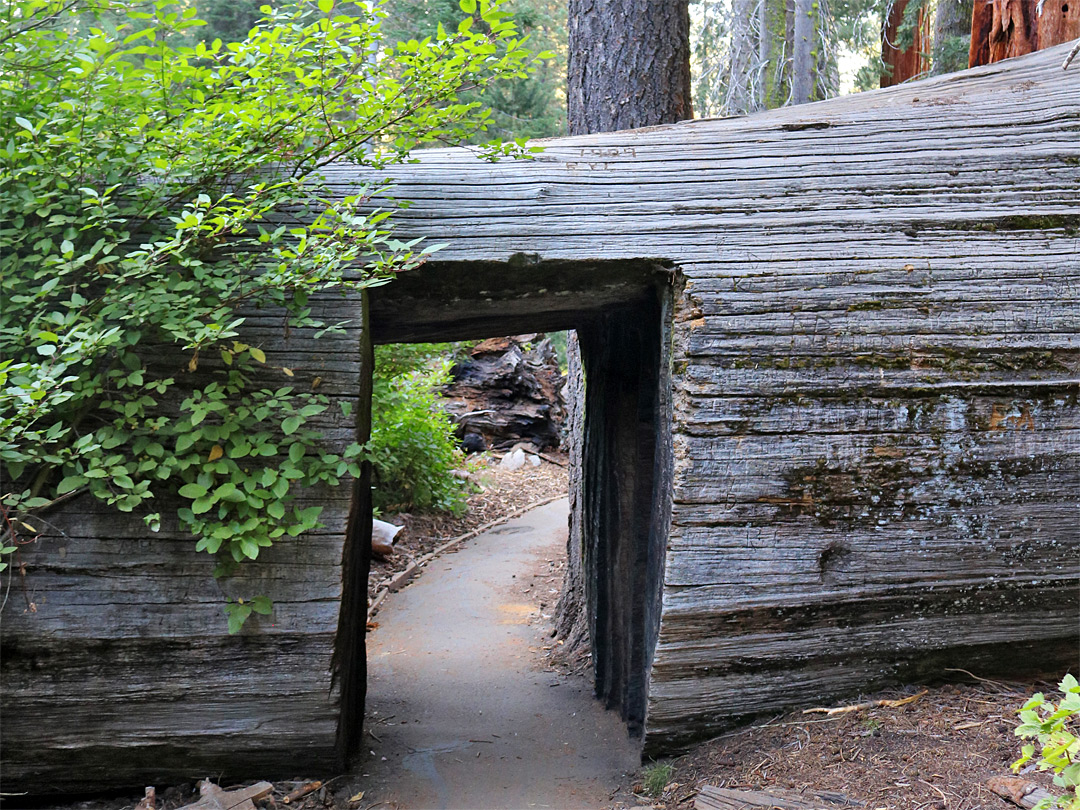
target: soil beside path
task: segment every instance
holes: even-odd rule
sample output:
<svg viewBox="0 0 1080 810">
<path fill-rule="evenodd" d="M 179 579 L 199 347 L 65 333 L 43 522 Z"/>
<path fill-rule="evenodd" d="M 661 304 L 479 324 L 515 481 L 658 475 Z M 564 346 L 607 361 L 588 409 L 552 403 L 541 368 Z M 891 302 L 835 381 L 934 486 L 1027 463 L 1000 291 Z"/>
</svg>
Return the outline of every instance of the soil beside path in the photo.
<svg viewBox="0 0 1080 810">
<path fill-rule="evenodd" d="M 540 601 L 550 604 L 551 575 L 565 550 L 568 502 L 560 500 L 493 529 L 462 545 L 459 551 L 432 562 L 421 578 L 383 604 L 375 631 L 369 635 L 368 725 L 364 736 L 369 758 L 350 777 L 357 791 L 364 790 L 363 807 L 430 808 L 598 808 L 610 806 L 614 789 L 638 764 L 638 748 L 616 713 L 605 711 L 593 697 L 591 681 L 582 676 L 559 673 L 546 666 L 544 653 L 552 644 Z"/>
</svg>

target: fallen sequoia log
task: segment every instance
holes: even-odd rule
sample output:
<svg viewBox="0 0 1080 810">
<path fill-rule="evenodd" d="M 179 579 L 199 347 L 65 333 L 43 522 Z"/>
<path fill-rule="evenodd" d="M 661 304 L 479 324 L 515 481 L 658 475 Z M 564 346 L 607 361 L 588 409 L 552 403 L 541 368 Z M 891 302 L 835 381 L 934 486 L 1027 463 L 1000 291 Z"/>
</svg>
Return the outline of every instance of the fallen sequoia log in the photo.
<svg viewBox="0 0 1080 810">
<path fill-rule="evenodd" d="M 548 142 L 538 159 L 488 166 L 465 150 L 425 150 L 418 163 L 398 167 L 393 196 L 414 202 L 398 219 L 397 237 L 449 244 L 438 260 L 371 292 L 368 314 L 354 297 L 311 298 L 315 317 L 349 324 L 341 335 L 283 334 L 281 312 L 253 312 L 242 339 L 264 348 L 270 366 L 296 371 L 290 382 L 334 400 L 317 421 L 334 453 L 365 440 L 353 419 L 370 343 L 447 340 L 575 327 L 583 334 L 587 379 L 582 574 L 591 605 L 598 692 L 636 724 L 651 755 L 718 732 L 744 717 L 869 691 L 882 683 L 919 681 L 959 667 L 986 674 L 1075 664 L 1080 440 L 1077 229 L 1080 224 L 1080 103 L 1066 45 L 1009 62 L 857 96 L 727 119 Z M 268 549 L 234 578 L 213 579 L 214 562 L 174 520 L 152 534 L 139 517 L 120 515 L 87 497 L 63 502 L 36 543 L 17 551 L 11 598 L 3 615 L 0 681 L 4 789 L 42 794 L 171 782 L 228 768 L 230 778 L 323 770 L 353 753 L 363 715 L 368 490 L 360 486 L 302 493 L 302 506 L 321 505 L 323 527 Z M 248 594 L 265 594 L 275 607 L 229 636 L 222 607 Z M 342 194 L 355 194 L 365 176 L 353 166 L 325 170 Z M 161 359 L 177 367 L 175 397 L 184 395 L 186 358 Z"/>
<path fill-rule="evenodd" d="M 701 788 L 694 805 L 695 810 L 799 810 L 836 810 L 841 807 L 864 807 L 863 803 L 848 798 L 840 794 L 825 792 L 815 793 L 809 797 L 801 794 L 726 789 L 707 785 Z"/>
<path fill-rule="evenodd" d="M 472 349 L 467 360 L 458 363 L 453 370 L 454 382 L 444 389 L 447 411 L 458 426 L 457 432 L 466 449 L 472 451 L 494 448 L 504 449 L 524 440 L 539 449 L 558 447 L 565 411 L 562 395 L 563 380 L 551 342 L 541 335 L 529 334 L 484 340 Z"/>
</svg>

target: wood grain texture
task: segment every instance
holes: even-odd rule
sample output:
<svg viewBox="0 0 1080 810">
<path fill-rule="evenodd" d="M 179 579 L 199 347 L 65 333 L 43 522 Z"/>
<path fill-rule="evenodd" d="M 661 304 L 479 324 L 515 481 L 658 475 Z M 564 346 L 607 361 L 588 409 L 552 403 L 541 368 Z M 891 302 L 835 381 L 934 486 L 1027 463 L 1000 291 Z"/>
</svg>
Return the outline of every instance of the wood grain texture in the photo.
<svg viewBox="0 0 1080 810">
<path fill-rule="evenodd" d="M 268 774 L 321 773 L 341 762 L 342 747 L 336 743 L 341 686 L 330 675 L 342 595 L 342 551 L 351 487 L 299 492 L 298 505 L 322 504 L 321 528 L 274 545 L 231 578 L 213 578 L 214 558 L 196 551 L 194 539 L 182 532 L 173 516 L 177 505 L 159 500 L 154 506 L 165 518 L 160 532 L 151 534 L 139 515 L 124 515 L 85 495 L 47 516 L 46 531 L 36 543 L 20 550 L 4 613 L 0 657 L 0 704 L 4 787 L 40 795 L 178 783 L 203 775 L 234 780 Z M 335 404 L 313 422 L 323 429 L 328 448 L 340 450 L 354 439 L 355 428 L 337 402 L 357 399 L 357 327 L 315 343 L 310 331 L 293 330 L 286 340 L 281 312 L 251 312 L 244 339 L 267 350 L 266 386 L 310 386 L 320 376 L 319 391 L 331 394 Z M 271 616 L 252 615 L 238 636 L 227 634 L 225 599 L 266 595 L 275 603 Z M 164 354 L 155 361 L 187 386 L 186 357 Z M 323 296 L 315 306 L 339 313 L 340 297 Z M 295 371 L 291 379 L 278 369 L 282 365 Z"/>
<path fill-rule="evenodd" d="M 716 731 L 736 717 L 853 692 L 903 677 L 933 675 L 949 665 L 1000 670 L 1035 662 L 1065 666 L 1077 658 L 1080 442 L 1080 93 L 1059 67 L 1065 47 L 879 92 L 745 117 L 551 141 L 535 162 L 485 165 L 463 151 L 433 151 L 400 172 L 395 194 L 415 201 L 400 222 L 404 234 L 450 243 L 439 260 L 508 262 L 525 255 L 538 264 L 648 258 L 676 265 L 687 280 L 675 312 L 673 342 L 673 503 L 659 636 L 650 676 L 645 748 L 653 751 Z M 351 181 L 344 169 L 333 177 L 345 191 Z"/>
<path fill-rule="evenodd" d="M 507 287 L 508 312 L 480 308 L 464 314 L 413 301 L 415 320 L 402 324 L 372 308 L 375 340 L 416 339 L 468 327 L 480 337 L 513 332 L 539 300 L 539 320 L 564 321 L 621 296 L 612 266 L 678 268 L 685 280 L 664 326 L 671 387 L 659 397 L 670 417 L 670 529 L 662 546 L 660 607 L 655 647 L 635 657 L 647 666 L 646 750 L 655 751 L 712 733 L 744 716 L 846 695 L 902 678 L 934 676 L 950 665 L 985 673 L 1034 664 L 1064 667 L 1077 660 L 1076 622 L 1080 611 L 1080 97 L 1074 77 L 1059 70 L 1068 46 L 895 88 L 760 114 L 548 141 L 536 161 L 488 164 L 467 150 L 433 150 L 397 170 L 394 197 L 414 202 L 398 216 L 398 234 L 450 245 L 438 254 L 440 266 L 486 278 L 535 272 L 535 291 Z M 23 552 L 27 577 L 15 576 L 3 626 L 2 700 L 5 785 L 38 791 L 169 780 L 230 763 L 241 772 L 275 774 L 334 757 L 338 694 L 329 665 L 340 611 L 342 546 L 350 505 L 348 487 L 325 497 L 324 528 L 272 552 L 244 575 L 276 602 L 274 616 L 254 620 L 238 638 L 226 636 L 220 598 L 245 581 L 215 583 L 189 539 L 167 526 L 158 537 L 83 500 L 69 503 L 42 544 Z M 248 326 L 272 364 L 296 368 L 297 381 L 355 405 L 360 369 L 357 301 L 332 295 L 315 303 L 327 320 L 351 320 L 345 336 L 318 343 L 295 331 L 286 342 L 276 313 L 253 313 Z M 327 175 L 342 194 L 371 179 L 353 166 L 336 166 Z M 330 442 L 350 441 L 356 426 L 331 414 Z"/>
</svg>

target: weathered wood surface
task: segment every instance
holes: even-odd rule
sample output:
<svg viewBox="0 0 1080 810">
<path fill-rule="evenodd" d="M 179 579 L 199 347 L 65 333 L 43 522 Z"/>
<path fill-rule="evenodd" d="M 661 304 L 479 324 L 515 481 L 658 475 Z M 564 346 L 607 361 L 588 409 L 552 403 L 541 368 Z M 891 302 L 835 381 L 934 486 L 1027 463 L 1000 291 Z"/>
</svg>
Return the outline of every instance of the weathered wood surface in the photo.
<svg viewBox="0 0 1080 810">
<path fill-rule="evenodd" d="M 160 533 L 151 533 L 138 515 L 123 515 L 84 495 L 49 516 L 43 538 L 19 551 L 3 618 L 0 658 L 0 741 L 4 789 L 42 794 L 178 783 L 202 775 L 237 777 L 323 772 L 340 760 L 341 747 L 336 745 L 341 684 L 332 681 L 331 666 L 342 595 L 342 550 L 351 492 L 346 488 L 302 492 L 303 505 L 322 504 L 325 527 L 265 550 L 236 577 L 213 579 L 214 558 L 195 551 L 195 541 L 168 518 L 172 504 L 155 503 L 165 518 Z M 245 339 L 266 349 L 268 364 L 264 384 L 311 386 L 316 376 L 324 378 L 319 390 L 356 402 L 357 329 L 315 343 L 309 333 L 295 329 L 286 341 L 280 313 L 254 312 Z M 274 600 L 271 616 L 251 615 L 239 636 L 228 635 L 224 598 L 261 595 Z M 333 448 L 353 441 L 355 428 L 337 405 L 317 418 Z M 187 356 L 158 359 L 184 384 Z M 293 368 L 292 379 L 274 366 Z M 322 300 L 332 310 L 339 297 Z"/>
<path fill-rule="evenodd" d="M 449 243 L 439 266 L 473 282 L 473 297 L 439 303 L 411 297 L 405 278 L 373 293 L 372 330 L 378 341 L 491 336 L 560 327 L 620 301 L 663 268 L 682 272 L 662 349 L 671 378 L 652 406 L 672 440 L 656 450 L 654 481 L 672 480 L 639 548 L 649 560 L 658 528 L 663 559 L 644 563 L 648 594 L 621 594 L 615 609 L 641 637 L 608 639 L 619 651 L 623 695 L 647 691 L 646 746 L 654 750 L 712 732 L 737 717 L 857 692 L 885 680 L 926 675 L 957 665 L 973 670 L 1076 661 L 1080 533 L 1080 98 L 1075 75 L 1059 70 L 1067 47 L 883 91 L 746 117 L 554 140 L 535 161 L 487 164 L 465 150 L 434 150 L 400 171 L 395 196 L 415 203 L 399 217 L 399 234 Z M 172 526 L 157 535 L 84 499 L 68 504 L 41 543 L 22 552 L 27 577 L 16 575 L 4 614 L 0 701 L 5 788 L 46 791 L 170 781 L 231 766 L 239 773 L 321 770 L 334 759 L 340 693 L 330 674 L 342 593 L 342 552 L 350 501 L 347 489 L 309 495 L 325 504 L 324 529 L 274 550 L 248 569 L 252 589 L 275 599 L 273 617 L 253 617 L 239 638 L 226 635 L 221 597 L 246 581 L 212 581 L 209 560 Z M 333 296 L 316 302 L 326 321 L 355 320 L 347 335 L 317 342 L 297 331 L 286 341 L 276 313 L 252 313 L 247 341 L 263 346 L 270 364 L 296 369 L 295 380 L 355 405 L 360 371 L 356 301 Z M 356 427 L 335 410 L 328 424 L 332 442 L 350 441 Z M 329 173 L 344 194 L 362 180 L 354 167 Z M 508 285 L 486 301 L 479 281 L 502 277 Z M 594 462 L 615 488 L 620 467 Z"/>
<path fill-rule="evenodd" d="M 782 810 L 836 810 L 841 807 L 863 807 L 863 803 L 851 800 L 839 794 L 831 793 L 819 793 L 808 796 L 786 792 L 736 790 L 706 785 L 701 787 L 694 804 L 695 810 Z"/>
<path fill-rule="evenodd" d="M 945 667 L 994 668 L 1075 663 L 1077 652 L 1080 450 L 1080 98 L 1075 76 L 1060 71 L 1067 46 L 1015 60 L 876 92 L 746 117 L 554 140 L 535 161 L 486 165 L 462 150 L 439 150 L 400 171 L 395 195 L 414 201 L 401 218 L 401 234 L 450 243 L 440 261 L 553 264 L 652 258 L 676 266 L 687 279 L 676 306 L 673 364 L 674 503 L 667 547 L 661 624 L 649 681 L 646 748 L 659 748 L 712 732 L 736 717 L 859 691 L 885 681 L 938 674 Z M 333 176 L 347 191 L 350 169 Z"/>
</svg>

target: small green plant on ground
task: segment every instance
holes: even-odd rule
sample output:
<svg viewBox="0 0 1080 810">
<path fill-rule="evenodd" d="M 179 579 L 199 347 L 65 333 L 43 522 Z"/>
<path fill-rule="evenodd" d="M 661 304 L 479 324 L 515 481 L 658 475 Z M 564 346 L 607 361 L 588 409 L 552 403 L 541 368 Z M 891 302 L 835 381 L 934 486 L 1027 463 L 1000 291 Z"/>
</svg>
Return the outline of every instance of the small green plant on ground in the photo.
<svg viewBox="0 0 1080 810">
<path fill-rule="evenodd" d="M 465 484 L 451 473 L 465 462 L 454 437 L 454 425 L 439 403 L 438 388 L 449 381 L 455 347 L 449 344 L 404 344 L 377 348 L 373 398 L 372 437 L 369 446 L 374 472 L 373 504 L 381 511 L 425 510 L 430 509 L 460 513 L 464 508 Z"/>
<path fill-rule="evenodd" d="M 1012 766 L 1015 772 L 1037 756 L 1036 767 L 1040 770 L 1054 772 L 1054 784 L 1067 790 L 1066 794 L 1054 800 L 1043 800 L 1035 809 L 1064 808 L 1068 810 L 1080 810 L 1080 740 L 1077 736 L 1080 724 L 1080 685 L 1074 675 L 1066 674 L 1058 687 L 1064 696 L 1057 704 L 1047 701 L 1043 693 L 1036 693 L 1019 711 L 1021 722 L 1014 733 L 1023 738 L 1036 740 L 1038 744 L 1023 745 L 1022 755 Z"/>
<path fill-rule="evenodd" d="M 643 776 L 645 792 L 650 796 L 655 798 L 660 796 L 673 777 L 674 771 L 673 766 L 668 763 L 654 763 L 645 769 Z"/>
</svg>

